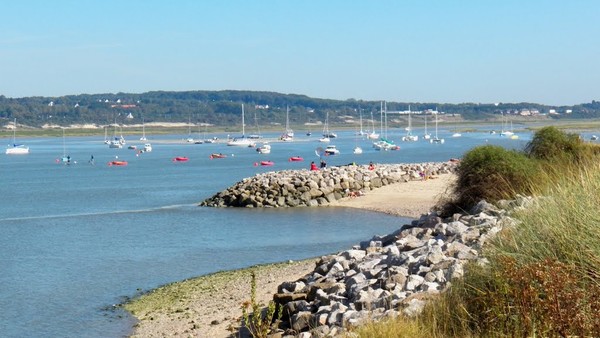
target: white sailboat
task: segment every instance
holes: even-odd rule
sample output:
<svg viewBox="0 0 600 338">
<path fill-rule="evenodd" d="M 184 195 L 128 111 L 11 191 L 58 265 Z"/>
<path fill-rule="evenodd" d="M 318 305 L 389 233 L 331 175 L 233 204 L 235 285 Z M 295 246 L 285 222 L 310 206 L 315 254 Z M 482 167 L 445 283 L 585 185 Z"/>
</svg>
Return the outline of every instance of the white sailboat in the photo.
<svg viewBox="0 0 600 338">
<path fill-rule="evenodd" d="M 454 133 L 452 135 L 453 138 L 457 138 L 462 136 L 462 134 L 458 131 L 457 126 L 457 122 L 455 117 L 454 127 L 455 125 L 454 129 Z"/>
<path fill-rule="evenodd" d="M 367 133 L 363 131 L 363 124 L 362 113 L 362 109 L 359 110 L 360 118 L 359 116 L 360 129 L 357 134 L 358 135 L 362 136 L 367 134 Z"/>
<path fill-rule="evenodd" d="M 425 115 L 424 121 L 425 125 L 424 128 L 424 132 L 423 139 L 428 140 L 431 138 L 431 134 L 429 132 L 428 134 L 427 125 L 427 118 Z"/>
<path fill-rule="evenodd" d="M 245 129 L 244 110 L 244 106 L 242 103 L 241 107 L 242 119 L 242 136 L 237 138 L 234 138 L 228 142 L 227 143 L 228 146 L 246 146 L 246 147 L 250 146 L 254 144 L 254 142 L 245 136 Z"/>
<path fill-rule="evenodd" d="M 191 120 L 191 116 L 188 120 L 188 136 L 186 140 L 186 142 L 190 143 L 194 143 L 194 140 L 191 133 L 191 125 L 192 127 Z"/>
<path fill-rule="evenodd" d="M 407 133 L 406 135 L 402 137 L 402 141 L 408 142 L 409 141 L 418 141 L 418 136 L 412 134 L 412 129 L 411 114 L 410 107 L 409 105 L 408 120 L 408 126 L 406 129 Z"/>
<path fill-rule="evenodd" d="M 289 106 L 286 106 L 286 122 L 285 129 L 284 133 L 280 136 L 280 139 L 283 141 L 293 141 L 294 133 L 292 129 L 290 129 L 289 124 Z"/>
<path fill-rule="evenodd" d="M 117 125 L 115 125 L 114 133 L 113 135 L 113 139 L 108 143 L 109 148 L 113 148 L 118 149 L 122 148 L 124 142 L 121 142 L 122 138 L 124 140 L 122 136 L 119 139 L 116 135 L 116 133 Z"/>
<path fill-rule="evenodd" d="M 105 133 L 104 138 L 104 143 L 106 144 L 110 144 L 110 140 L 108 139 L 107 134 L 108 127 L 106 125 L 104 128 Z"/>
<path fill-rule="evenodd" d="M 446 141 L 442 138 L 440 139 L 438 136 L 438 125 L 437 112 L 435 115 L 435 137 L 430 139 L 430 143 L 435 143 L 442 144 Z"/>
<path fill-rule="evenodd" d="M 211 138 L 207 138 L 206 136 L 208 124 L 205 124 L 205 126 L 203 138 L 203 142 L 206 143 L 215 143 L 217 139 L 216 137 Z"/>
<path fill-rule="evenodd" d="M 514 135 L 514 133 L 512 130 L 512 120 L 511 123 L 511 130 L 508 130 L 507 125 L 507 121 L 505 121 L 503 112 L 502 114 L 502 129 L 500 135 L 501 136 L 506 136 L 510 137 Z"/>
<path fill-rule="evenodd" d="M 258 121 L 257 116 L 255 111 L 254 116 L 254 118 L 256 130 L 256 134 L 251 134 L 247 137 L 249 138 L 252 139 L 260 139 L 262 138 Z"/>
<path fill-rule="evenodd" d="M 381 124 L 381 133 L 385 135 L 377 141 L 373 143 L 373 148 L 377 150 L 382 150 L 386 151 L 391 150 L 399 150 L 400 148 L 391 141 L 387 139 L 387 103 L 382 101 L 381 108 L 381 118 L 380 116 Z M 385 120 L 385 128 L 384 125 L 384 118 Z"/>
<path fill-rule="evenodd" d="M 328 115 L 329 115 L 327 111 L 326 113 L 326 118 L 322 136 L 325 138 L 336 138 L 337 136 L 338 135 L 334 133 L 329 130 Z M 327 140 L 326 142 L 328 142 Z"/>
<path fill-rule="evenodd" d="M 75 164 L 76 162 L 77 161 L 72 161 L 71 156 L 66 154 L 66 150 L 65 133 L 65 129 L 64 127 L 60 129 L 62 129 L 63 149 L 63 154 L 59 161 L 57 158 L 57 162 L 59 162 L 66 165 Z"/>
<path fill-rule="evenodd" d="M 380 136 L 381 135 L 375 132 L 374 121 L 373 113 L 371 110 L 371 125 L 372 123 L 371 131 L 372 132 L 367 135 L 368 139 L 376 140 L 379 139 Z"/>
<path fill-rule="evenodd" d="M 6 150 L 6 154 L 11 155 L 16 155 L 29 154 L 29 148 L 24 145 L 16 143 L 16 130 L 17 126 L 16 119 L 15 117 L 13 124 L 13 140 L 12 145 L 8 145 L 7 149 Z"/>
<path fill-rule="evenodd" d="M 147 141 L 147 139 L 145 133 L 145 124 L 143 119 L 142 121 L 142 137 L 140 137 L 140 140 L 143 141 Z"/>
</svg>

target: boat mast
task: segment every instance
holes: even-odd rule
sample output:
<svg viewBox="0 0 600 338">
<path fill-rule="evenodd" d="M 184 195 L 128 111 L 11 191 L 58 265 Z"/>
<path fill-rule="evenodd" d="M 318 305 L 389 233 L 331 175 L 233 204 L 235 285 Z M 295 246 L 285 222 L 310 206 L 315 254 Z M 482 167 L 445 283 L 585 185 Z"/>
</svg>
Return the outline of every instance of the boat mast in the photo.
<svg viewBox="0 0 600 338">
<path fill-rule="evenodd" d="M 244 111 L 244 105 L 242 102 L 242 137 L 245 137 L 245 128 Z"/>
</svg>

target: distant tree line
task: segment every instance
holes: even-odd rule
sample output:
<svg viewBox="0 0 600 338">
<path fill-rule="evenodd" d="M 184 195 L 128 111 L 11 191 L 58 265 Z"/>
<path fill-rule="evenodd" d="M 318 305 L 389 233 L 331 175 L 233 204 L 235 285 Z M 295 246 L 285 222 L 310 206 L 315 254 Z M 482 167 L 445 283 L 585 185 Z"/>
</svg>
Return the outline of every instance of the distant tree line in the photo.
<svg viewBox="0 0 600 338">
<path fill-rule="evenodd" d="M 103 125 L 114 123 L 125 124 L 139 124 L 142 120 L 146 122 L 179 122 L 206 123 L 222 126 L 232 126 L 240 123 L 241 103 L 245 104 L 246 122 L 249 126 L 255 116 L 264 125 L 265 121 L 284 124 L 286 107 L 290 109 L 290 123 L 299 124 L 324 120 L 327 112 L 333 122 L 338 116 L 353 116 L 358 118 L 360 110 L 365 118 L 372 112 L 380 112 L 380 101 L 368 101 L 351 99 L 339 100 L 313 98 L 303 95 L 270 92 L 225 90 L 223 91 L 155 91 L 137 94 L 127 93 L 93 94 L 70 95 L 58 97 L 38 97 L 8 98 L 0 95 L 0 124 L 17 118 L 20 123 L 36 127 L 46 124 L 66 125 L 88 123 Z M 410 106 L 411 111 L 436 110 L 450 114 L 461 114 L 463 118 L 477 120 L 496 118 L 503 110 L 536 109 L 542 113 L 547 113 L 552 109 L 559 111 L 569 109 L 573 112 L 568 117 L 579 118 L 600 117 L 600 102 L 592 102 L 569 107 L 557 107 L 531 103 L 511 103 L 489 104 L 466 103 L 456 104 L 387 102 L 387 111 L 405 111 Z M 551 115 L 557 119 L 564 115 Z"/>
</svg>

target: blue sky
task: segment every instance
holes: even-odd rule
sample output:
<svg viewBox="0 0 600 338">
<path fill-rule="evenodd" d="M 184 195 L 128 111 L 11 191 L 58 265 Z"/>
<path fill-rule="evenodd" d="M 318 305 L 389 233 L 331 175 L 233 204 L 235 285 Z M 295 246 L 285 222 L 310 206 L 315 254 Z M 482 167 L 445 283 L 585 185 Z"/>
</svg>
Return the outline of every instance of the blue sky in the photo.
<svg viewBox="0 0 600 338">
<path fill-rule="evenodd" d="M 600 1 L 446 0 L 369 1 L 335 0 L 255 0 L 173 1 L 141 0 L 53 0 L 14 0 L 3 3 L 0 24 L 0 94 L 10 97 L 49 96 L 89 93 L 238 89 L 300 94 L 321 98 L 379 100 L 410 102 L 533 102 L 554 105 L 570 105 L 600 99 Z"/>
</svg>

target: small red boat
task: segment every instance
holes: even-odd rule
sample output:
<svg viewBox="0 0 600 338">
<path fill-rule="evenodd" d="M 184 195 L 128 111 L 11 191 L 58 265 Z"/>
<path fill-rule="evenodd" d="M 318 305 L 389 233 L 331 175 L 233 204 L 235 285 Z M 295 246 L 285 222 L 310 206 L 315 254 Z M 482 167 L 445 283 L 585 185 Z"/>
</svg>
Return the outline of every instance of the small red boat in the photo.
<svg viewBox="0 0 600 338">
<path fill-rule="evenodd" d="M 176 162 L 185 162 L 189 160 L 189 158 L 187 157 L 176 157 L 171 161 Z"/>
<path fill-rule="evenodd" d="M 129 163 L 126 161 L 111 161 L 107 163 L 109 164 L 107 165 L 112 166 L 125 166 Z"/>
<path fill-rule="evenodd" d="M 219 158 L 224 158 L 227 156 L 224 154 L 218 153 L 214 153 L 209 156 L 210 159 Z"/>
<path fill-rule="evenodd" d="M 292 157 L 291 157 L 287 160 L 290 161 L 303 161 L 303 158 L 299 156 L 294 156 Z"/>
<path fill-rule="evenodd" d="M 262 166 L 270 166 L 274 165 L 274 162 L 272 161 L 261 161 L 259 162 L 254 164 L 256 167 L 259 163 Z"/>
</svg>

